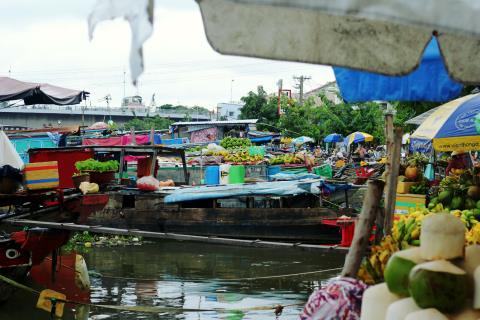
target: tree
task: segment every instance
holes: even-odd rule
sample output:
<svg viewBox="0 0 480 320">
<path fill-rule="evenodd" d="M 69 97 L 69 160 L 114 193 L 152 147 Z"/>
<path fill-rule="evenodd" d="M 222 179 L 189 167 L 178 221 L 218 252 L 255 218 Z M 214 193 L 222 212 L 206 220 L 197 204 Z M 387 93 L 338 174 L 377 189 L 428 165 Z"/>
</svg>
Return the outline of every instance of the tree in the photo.
<svg viewBox="0 0 480 320">
<path fill-rule="evenodd" d="M 251 91 L 249 92 L 247 96 L 242 97 L 241 100 L 245 103 L 240 112 L 240 119 L 258 119 L 258 123 L 257 128 L 260 130 L 270 130 L 276 126 L 278 120 L 277 109 L 277 98 L 271 96 L 269 97 L 265 91 L 262 86 L 259 86 L 256 93 Z"/>
<path fill-rule="evenodd" d="M 134 127 L 136 131 L 137 130 L 149 130 L 152 128 L 156 129 L 154 130 L 168 129 L 170 124 L 172 123 L 172 120 L 160 117 L 158 115 L 154 117 L 146 117 L 141 119 L 139 118 L 135 118 L 129 121 L 124 125 L 125 129 L 130 129 L 128 128 Z"/>
</svg>

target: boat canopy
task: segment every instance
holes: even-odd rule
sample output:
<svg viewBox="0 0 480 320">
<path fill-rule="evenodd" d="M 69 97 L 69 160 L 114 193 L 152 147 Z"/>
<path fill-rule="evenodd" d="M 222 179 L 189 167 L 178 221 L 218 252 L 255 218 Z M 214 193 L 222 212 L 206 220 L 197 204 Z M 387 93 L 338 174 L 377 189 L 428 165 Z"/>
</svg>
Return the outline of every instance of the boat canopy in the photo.
<svg viewBox="0 0 480 320">
<path fill-rule="evenodd" d="M 42 104 L 69 105 L 78 104 L 82 101 L 85 100 L 89 93 L 88 92 L 64 88 L 44 83 L 25 82 L 7 77 L 0 77 L 0 102 L 15 100 L 24 100 L 25 105 Z"/>
</svg>

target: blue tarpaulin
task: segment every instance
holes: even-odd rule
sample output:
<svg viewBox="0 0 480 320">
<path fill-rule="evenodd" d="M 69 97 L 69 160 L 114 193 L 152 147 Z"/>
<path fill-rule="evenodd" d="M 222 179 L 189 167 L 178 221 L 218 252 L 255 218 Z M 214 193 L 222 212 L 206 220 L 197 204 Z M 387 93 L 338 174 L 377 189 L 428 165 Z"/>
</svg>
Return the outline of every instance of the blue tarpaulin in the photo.
<svg viewBox="0 0 480 320">
<path fill-rule="evenodd" d="M 306 180 L 270 182 L 263 182 L 252 184 L 236 184 L 216 186 L 200 186 L 196 187 L 179 189 L 166 196 L 164 200 L 165 203 L 173 203 L 198 200 L 227 198 L 231 197 L 250 196 L 275 195 L 278 196 L 287 196 L 312 193 L 319 193 L 318 185 L 319 186 L 320 179 L 308 179 Z"/>
<path fill-rule="evenodd" d="M 336 67 L 333 68 L 342 98 L 347 102 L 351 103 L 377 100 L 394 101 L 425 101 L 442 102 L 454 99 L 459 96 L 463 87 L 461 84 L 451 79 L 447 72 L 435 37 L 433 37 L 425 50 L 421 61 L 419 67 L 412 72 L 404 76 L 387 76 L 374 73 L 358 71 L 352 69 Z"/>
</svg>

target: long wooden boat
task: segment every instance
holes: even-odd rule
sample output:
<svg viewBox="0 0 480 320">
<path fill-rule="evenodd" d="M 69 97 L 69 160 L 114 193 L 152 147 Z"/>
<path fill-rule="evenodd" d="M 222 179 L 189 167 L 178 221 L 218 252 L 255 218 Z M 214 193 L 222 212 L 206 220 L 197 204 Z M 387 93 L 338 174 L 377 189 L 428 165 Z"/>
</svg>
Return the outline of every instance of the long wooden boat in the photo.
<svg viewBox="0 0 480 320">
<path fill-rule="evenodd" d="M 249 188 L 254 191 L 244 194 L 191 200 L 174 203 L 165 202 L 165 198 L 173 192 L 190 192 L 197 187 L 189 186 L 184 150 L 158 146 L 125 146 L 111 147 L 89 146 L 85 147 L 50 148 L 30 150 L 29 154 L 31 161 L 58 161 L 60 168 L 60 182 L 66 187 L 72 187 L 66 182 L 71 181 L 71 175 L 74 170 L 75 157 L 79 156 L 81 160 L 85 159 L 85 155 L 94 156 L 99 153 L 109 153 L 124 163 L 123 158 L 129 155 L 148 155 L 154 158 L 161 155 L 174 156 L 182 159 L 185 181 L 175 181 L 180 189 L 172 191 L 167 188 L 159 192 L 144 192 L 118 184 L 109 185 L 102 193 L 83 196 L 80 205 L 74 211 L 79 214 L 77 222 L 81 224 L 126 229 L 136 229 L 150 231 L 219 237 L 227 237 L 243 239 L 257 239 L 326 244 L 339 244 L 341 240 L 341 227 L 332 222 L 340 216 L 351 213 L 351 210 L 334 210 L 321 205 L 318 194 L 304 192 L 280 194 L 256 191 L 257 185 L 267 189 L 270 183 L 240 185 L 239 189 Z M 48 221 L 58 221 L 59 217 L 38 216 L 36 219 Z M 312 185 L 321 184 L 319 179 L 302 183 L 311 184 L 302 188 L 310 189 Z M 275 190 L 287 182 L 271 182 Z M 120 165 L 120 177 L 126 167 Z M 151 172 L 154 172 L 154 162 L 152 161 Z M 229 186 L 218 186 L 219 190 Z"/>
</svg>

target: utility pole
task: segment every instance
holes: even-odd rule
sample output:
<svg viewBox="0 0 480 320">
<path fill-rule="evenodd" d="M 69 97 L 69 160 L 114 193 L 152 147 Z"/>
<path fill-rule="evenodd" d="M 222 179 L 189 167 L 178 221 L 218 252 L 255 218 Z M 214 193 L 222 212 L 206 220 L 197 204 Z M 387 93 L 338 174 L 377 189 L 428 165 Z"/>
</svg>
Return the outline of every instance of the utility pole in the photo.
<svg viewBox="0 0 480 320">
<path fill-rule="evenodd" d="M 126 73 L 124 68 L 123 75 L 123 98 L 125 98 L 126 92 Z"/>
<path fill-rule="evenodd" d="M 281 97 L 283 86 L 283 80 L 281 79 L 279 79 L 277 83 L 278 89 L 277 107 L 277 113 L 279 117 L 281 114 Z"/>
<path fill-rule="evenodd" d="M 300 81 L 299 82 L 295 87 L 295 88 L 299 89 L 299 100 L 301 105 L 303 105 L 304 85 L 304 81 L 307 80 L 311 79 L 311 77 L 302 75 L 299 77 L 294 76 L 294 80 Z"/>
</svg>

